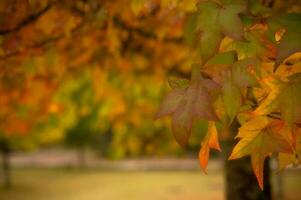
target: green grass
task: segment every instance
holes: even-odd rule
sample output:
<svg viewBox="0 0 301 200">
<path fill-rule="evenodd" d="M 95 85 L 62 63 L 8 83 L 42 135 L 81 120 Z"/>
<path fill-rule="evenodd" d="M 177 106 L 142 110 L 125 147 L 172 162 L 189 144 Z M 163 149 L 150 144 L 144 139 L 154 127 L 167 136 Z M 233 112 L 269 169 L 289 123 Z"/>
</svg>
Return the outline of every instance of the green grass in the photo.
<svg viewBox="0 0 301 200">
<path fill-rule="evenodd" d="M 184 171 L 163 171 L 131 172 L 101 171 L 95 170 L 83 171 L 56 169 L 15 169 L 13 173 L 14 185 L 13 189 L 9 190 L 0 189 L 0 199 L 3 200 L 94 200 L 223 200 L 223 177 L 221 172 L 210 172 L 209 176 L 197 171 L 186 172 Z M 293 191 L 288 193 L 291 200 L 299 200 L 301 196 L 300 188 L 301 176 L 300 172 L 286 173 L 284 181 L 285 185 L 285 191 Z"/>
</svg>

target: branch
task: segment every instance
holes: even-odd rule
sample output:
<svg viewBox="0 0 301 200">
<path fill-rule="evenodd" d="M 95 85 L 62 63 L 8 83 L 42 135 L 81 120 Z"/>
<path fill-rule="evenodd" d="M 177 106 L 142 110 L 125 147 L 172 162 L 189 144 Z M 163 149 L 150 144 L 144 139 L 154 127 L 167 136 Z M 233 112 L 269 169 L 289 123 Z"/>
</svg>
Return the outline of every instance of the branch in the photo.
<svg viewBox="0 0 301 200">
<path fill-rule="evenodd" d="M 273 113 L 269 114 L 266 116 L 272 119 L 283 120 L 281 117 L 281 116 L 278 115 L 278 116 L 273 115 Z M 297 127 L 301 127 L 301 123 L 294 122 L 294 123 Z M 279 113 L 274 113 L 277 114 Z"/>
<path fill-rule="evenodd" d="M 149 31 L 146 31 L 142 29 L 135 27 L 130 26 L 123 22 L 122 20 L 115 16 L 113 19 L 114 23 L 119 27 L 133 33 L 135 33 L 140 36 L 146 38 L 150 39 L 159 40 L 158 36 L 154 33 Z M 168 42 L 173 42 L 178 43 L 183 42 L 183 38 L 181 37 L 170 37 L 168 38 L 163 38 L 163 41 Z"/>
<path fill-rule="evenodd" d="M 5 35 L 9 34 L 13 32 L 16 32 L 23 28 L 25 26 L 35 21 L 41 16 L 48 11 L 51 7 L 51 6 L 49 3 L 47 6 L 38 12 L 34 14 L 30 15 L 22 21 L 16 26 L 10 29 L 2 30 L 0 30 L 0 35 Z"/>
<path fill-rule="evenodd" d="M 0 56 L 0 60 L 4 60 L 11 57 L 16 56 L 22 53 L 26 50 L 33 49 L 42 48 L 49 44 L 57 42 L 57 41 L 65 38 L 65 33 L 48 38 L 46 38 L 40 41 L 28 46 L 25 46 L 25 47 L 21 49 L 17 49 L 14 51 L 12 51 L 2 56 Z M 77 31 L 78 31 L 82 28 L 84 24 L 82 23 L 78 25 L 78 26 L 71 30 L 72 35 L 73 34 Z"/>
</svg>

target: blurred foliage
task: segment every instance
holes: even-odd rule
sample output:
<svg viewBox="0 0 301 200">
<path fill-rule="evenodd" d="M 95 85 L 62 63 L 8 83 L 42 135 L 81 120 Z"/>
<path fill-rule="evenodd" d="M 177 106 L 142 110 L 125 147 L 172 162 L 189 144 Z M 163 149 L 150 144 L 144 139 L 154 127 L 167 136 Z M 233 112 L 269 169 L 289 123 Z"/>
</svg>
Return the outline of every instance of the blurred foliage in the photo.
<svg viewBox="0 0 301 200">
<path fill-rule="evenodd" d="M 64 144 L 70 147 L 86 147 L 95 149 L 103 155 L 112 158 L 121 158 L 127 156 L 183 154 L 183 152 L 173 140 L 168 127 L 169 121 L 154 121 L 154 114 L 162 97 L 167 89 L 167 77 L 180 76 L 188 77 L 191 64 L 197 55 L 194 49 L 190 47 L 191 42 L 189 28 L 185 23 L 195 9 L 195 0 L 180 1 L 174 0 L 76 0 L 72 1 L 64 0 L 2 0 L 0 4 L 0 129 L 1 140 L 6 141 L 12 149 L 32 150 L 41 147 Z M 198 131 L 191 140 L 191 148 L 197 148 L 204 131 Z M 204 130 L 204 125 L 200 128 Z"/>
<path fill-rule="evenodd" d="M 1 0 L 0 5 L 0 139 L 7 142 L 11 148 L 28 150 L 51 145 L 65 144 L 71 147 L 83 146 L 95 149 L 104 155 L 113 158 L 120 158 L 128 156 L 180 154 L 183 152 L 174 141 L 168 128 L 169 120 L 154 121 L 154 116 L 162 96 L 168 90 L 167 77 L 189 77 L 192 62 L 200 59 L 194 29 L 196 25 L 195 6 L 197 0 L 72 0 Z M 207 122 L 199 122 L 190 141 L 190 148 L 197 148 L 207 129 Z M 274 7 L 280 11 L 289 4 L 292 11 L 299 11 L 298 0 L 281 1 L 276 0 Z M 270 1 L 264 1 L 267 5 Z"/>
</svg>

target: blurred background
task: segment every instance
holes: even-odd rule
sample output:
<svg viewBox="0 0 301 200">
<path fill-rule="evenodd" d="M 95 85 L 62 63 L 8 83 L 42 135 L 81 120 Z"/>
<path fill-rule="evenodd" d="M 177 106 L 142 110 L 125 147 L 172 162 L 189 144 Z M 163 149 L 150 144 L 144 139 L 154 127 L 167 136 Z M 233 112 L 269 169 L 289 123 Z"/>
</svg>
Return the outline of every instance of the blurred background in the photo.
<svg viewBox="0 0 301 200">
<path fill-rule="evenodd" d="M 197 156 L 200 146 L 200 142 L 207 129 L 207 123 L 200 121 L 194 129 L 189 145 L 182 149 L 175 141 L 171 133 L 169 119 L 155 120 L 154 116 L 164 95 L 169 91 L 167 80 L 177 77 L 186 78 L 190 76 L 190 65 L 199 57 L 193 45 L 195 34 L 191 31 L 194 21 L 195 0 L 76 0 L 72 1 L 40 0 L 0 0 L 0 150 L 1 156 L 0 199 L 9 200 L 61 199 L 66 200 L 96 199 L 119 200 L 153 199 L 160 200 L 178 200 L 223 199 L 223 154 L 212 153 L 207 176 L 199 169 Z M 301 199 L 301 169 L 289 169 L 284 172 L 273 174 L 274 195 L 279 199 L 296 200 Z M 294 1 L 277 1 L 276 6 L 294 6 Z"/>
</svg>

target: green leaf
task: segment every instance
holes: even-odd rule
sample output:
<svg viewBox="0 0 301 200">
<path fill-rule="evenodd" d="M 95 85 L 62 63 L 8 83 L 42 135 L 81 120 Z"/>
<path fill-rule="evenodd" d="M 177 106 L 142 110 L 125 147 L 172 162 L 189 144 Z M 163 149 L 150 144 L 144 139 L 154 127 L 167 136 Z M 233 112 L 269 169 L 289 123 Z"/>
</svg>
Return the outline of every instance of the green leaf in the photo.
<svg viewBox="0 0 301 200">
<path fill-rule="evenodd" d="M 220 53 L 217 54 L 213 57 L 206 63 L 209 65 L 230 65 L 234 63 L 238 58 L 237 59 L 237 55 L 236 51 L 230 51 L 226 52 Z"/>
<path fill-rule="evenodd" d="M 222 6 L 214 2 L 210 1 L 205 1 L 197 4 L 198 12 L 198 24 L 197 31 L 200 32 L 200 51 L 203 63 L 206 63 L 218 50 L 221 42 L 225 35 L 235 40 L 244 41 L 244 31 L 242 22 L 239 16 L 239 14 L 245 11 L 246 7 L 244 4 L 229 4 Z"/>
<path fill-rule="evenodd" d="M 237 114 L 239 110 L 242 103 L 242 99 L 240 90 L 234 83 L 231 76 L 230 72 L 229 71 L 225 78 L 222 89 L 223 96 L 222 96 L 225 108 L 227 113 L 230 118 L 231 122 Z"/>
<path fill-rule="evenodd" d="M 197 13 L 193 13 L 189 15 L 188 14 L 187 20 L 185 24 L 184 31 L 184 38 L 186 42 L 190 45 L 194 45 L 193 44 L 195 40 L 196 34 L 197 22 L 198 18 L 198 14 Z"/>
<path fill-rule="evenodd" d="M 217 25 L 220 6 L 213 2 L 208 1 L 197 4 L 197 5 L 199 17 L 198 18 L 198 27 L 197 29 L 200 33 L 200 40 L 201 44 L 200 45 L 200 51 L 203 63 L 204 63 L 214 55 L 218 50 L 221 41 L 223 37 L 219 27 Z"/>
<path fill-rule="evenodd" d="M 221 29 L 222 32 L 233 39 L 241 41 L 244 40 L 244 36 L 243 25 L 240 18 L 239 18 L 238 14 L 244 12 L 246 8 L 244 5 L 226 5 L 220 9 L 219 18 L 219 25 Z"/>
<path fill-rule="evenodd" d="M 256 16 L 261 16 L 263 17 L 268 16 L 271 11 L 271 9 L 267 7 L 266 7 L 263 5 L 261 0 L 251 0 L 253 1 L 248 1 L 248 8 L 250 12 L 251 13 Z"/>
</svg>

